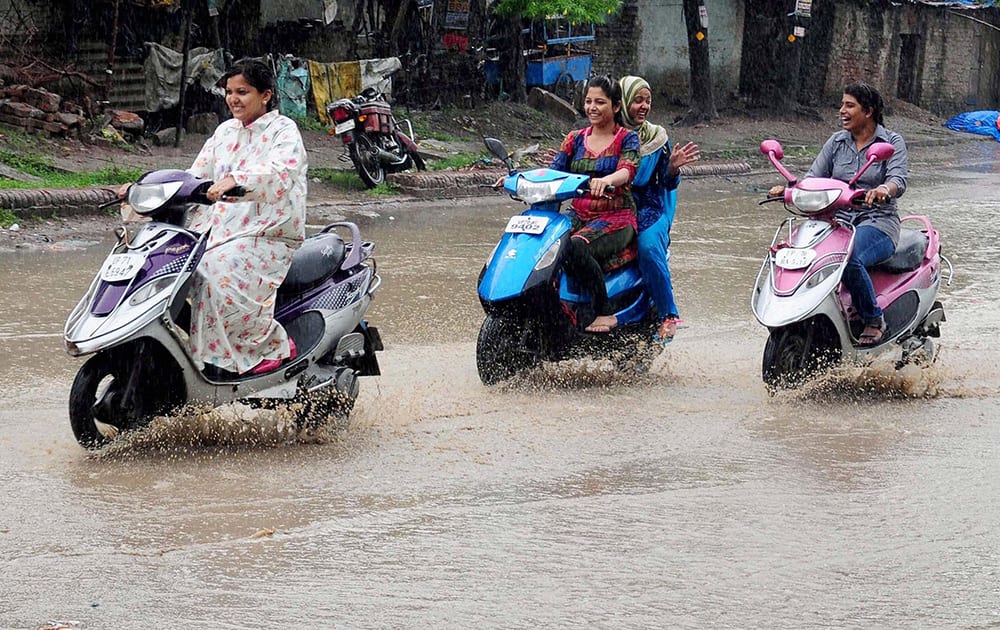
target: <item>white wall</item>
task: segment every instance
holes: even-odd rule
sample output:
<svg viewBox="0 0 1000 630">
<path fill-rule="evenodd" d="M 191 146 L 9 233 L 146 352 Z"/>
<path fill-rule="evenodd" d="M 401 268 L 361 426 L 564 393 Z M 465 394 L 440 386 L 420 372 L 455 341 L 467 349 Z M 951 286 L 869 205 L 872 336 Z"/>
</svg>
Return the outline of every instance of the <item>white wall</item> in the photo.
<svg viewBox="0 0 1000 630">
<path fill-rule="evenodd" d="M 687 36 L 681 0 L 638 0 L 638 17 L 641 28 L 639 47 L 639 74 L 648 80 L 657 94 L 671 102 L 687 103 L 689 96 L 689 81 L 690 67 L 687 45 Z M 744 18 L 744 0 L 705 0 L 708 18 L 711 69 L 717 105 L 724 101 L 724 97 L 738 90 Z"/>
</svg>

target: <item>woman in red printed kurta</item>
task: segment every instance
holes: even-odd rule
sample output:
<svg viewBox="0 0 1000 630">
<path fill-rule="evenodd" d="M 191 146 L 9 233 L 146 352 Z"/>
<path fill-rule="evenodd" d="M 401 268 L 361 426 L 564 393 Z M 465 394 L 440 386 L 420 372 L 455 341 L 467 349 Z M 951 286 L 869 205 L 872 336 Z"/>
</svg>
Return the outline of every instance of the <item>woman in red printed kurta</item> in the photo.
<svg viewBox="0 0 1000 630">
<path fill-rule="evenodd" d="M 634 201 L 627 188 L 637 170 L 640 142 L 636 133 L 622 126 L 618 120 L 622 104 L 622 92 L 619 84 L 605 75 L 590 80 L 584 106 L 591 125 L 583 130 L 576 130 L 567 135 L 552 163 L 553 169 L 590 175 L 590 194 L 574 200 L 569 213 L 573 226 L 566 268 L 581 281 L 591 294 L 596 317 L 584 330 L 590 332 L 608 332 L 618 324 L 608 300 L 602 264 L 627 246 L 636 234 L 636 217 Z M 608 185 L 614 187 L 614 193 L 606 193 Z"/>
</svg>

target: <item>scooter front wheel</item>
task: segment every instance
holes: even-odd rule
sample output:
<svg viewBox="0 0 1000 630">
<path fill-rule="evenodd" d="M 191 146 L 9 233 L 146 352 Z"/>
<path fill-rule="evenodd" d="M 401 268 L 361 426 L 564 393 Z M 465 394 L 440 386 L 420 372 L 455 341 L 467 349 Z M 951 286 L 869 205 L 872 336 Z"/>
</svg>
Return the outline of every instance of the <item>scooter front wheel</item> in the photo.
<svg viewBox="0 0 1000 630">
<path fill-rule="evenodd" d="M 814 319 L 803 323 L 772 330 L 765 345 L 762 362 L 762 378 L 770 394 L 774 394 L 781 389 L 792 389 L 800 386 L 818 371 L 839 361 L 840 357 L 833 340 L 832 325 L 826 328 L 818 320 Z"/>
<path fill-rule="evenodd" d="M 87 360 L 78 372 L 72 384 L 69 399 L 69 409 L 70 423 L 75 437 L 80 445 L 88 449 L 97 449 L 107 444 L 125 426 L 125 419 L 116 417 L 116 411 L 121 409 L 120 401 L 125 380 L 115 373 L 112 358 L 109 354 L 100 353 Z"/>
<path fill-rule="evenodd" d="M 522 328 L 514 319 L 493 315 L 487 315 L 481 327 L 477 341 L 476 355 L 478 372 L 483 385 L 493 385 L 508 379 L 517 373 L 531 367 L 536 361 L 535 356 L 521 349 Z"/>
<path fill-rule="evenodd" d="M 122 432 L 143 428 L 156 415 L 168 413 L 184 402 L 184 387 L 180 371 L 175 364 L 168 363 L 169 355 L 162 347 L 141 340 L 130 344 L 99 352 L 86 361 L 77 374 L 71 387 L 69 402 L 70 423 L 78 443 L 85 448 L 96 449 L 109 443 Z M 134 378 L 143 385 L 139 396 L 134 396 L 131 402 L 126 397 L 129 381 Z"/>
</svg>

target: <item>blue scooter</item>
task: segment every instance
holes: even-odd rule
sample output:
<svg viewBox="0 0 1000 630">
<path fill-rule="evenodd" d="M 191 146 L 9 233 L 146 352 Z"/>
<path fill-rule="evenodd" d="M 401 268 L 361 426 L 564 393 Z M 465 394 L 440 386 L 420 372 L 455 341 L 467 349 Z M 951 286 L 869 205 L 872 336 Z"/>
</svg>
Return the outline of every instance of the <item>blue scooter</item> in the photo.
<svg viewBox="0 0 1000 630">
<path fill-rule="evenodd" d="M 580 356 L 607 357 L 620 367 L 638 368 L 649 358 L 639 348 L 656 329 L 655 308 L 643 284 L 637 265 L 633 262 L 606 272 L 605 278 L 608 295 L 619 324 L 610 333 L 586 333 L 581 329 L 594 318 L 590 294 L 577 280 L 564 272 L 572 226 L 570 218 L 559 212 L 561 201 L 587 195 L 589 176 L 541 168 L 518 173 L 502 142 L 494 138 L 484 138 L 488 151 L 503 161 L 510 174 L 502 180 L 502 190 L 529 206 L 525 211 L 510 218 L 499 242 L 486 262 L 478 282 L 478 294 L 486 315 L 477 340 L 477 369 L 482 382 L 491 386 L 543 361 L 558 361 Z"/>
</svg>

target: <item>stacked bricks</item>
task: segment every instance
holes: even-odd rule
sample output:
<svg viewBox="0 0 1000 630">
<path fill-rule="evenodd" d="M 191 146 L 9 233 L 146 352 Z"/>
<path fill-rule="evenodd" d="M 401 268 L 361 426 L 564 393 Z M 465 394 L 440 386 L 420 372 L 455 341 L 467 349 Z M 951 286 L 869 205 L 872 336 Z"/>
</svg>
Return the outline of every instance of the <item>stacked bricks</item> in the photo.
<svg viewBox="0 0 1000 630">
<path fill-rule="evenodd" d="M 0 88 L 0 123 L 24 130 L 29 133 L 65 137 L 78 133 L 84 122 L 84 118 L 76 112 L 64 111 L 71 108 L 68 103 L 64 105 L 61 96 L 42 89 L 19 85 Z"/>
</svg>

